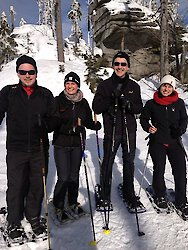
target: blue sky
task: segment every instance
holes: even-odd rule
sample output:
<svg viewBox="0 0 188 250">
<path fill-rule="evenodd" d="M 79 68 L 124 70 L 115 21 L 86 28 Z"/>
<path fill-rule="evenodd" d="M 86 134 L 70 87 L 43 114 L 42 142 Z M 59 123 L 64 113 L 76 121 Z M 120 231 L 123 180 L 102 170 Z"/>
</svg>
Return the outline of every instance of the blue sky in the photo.
<svg viewBox="0 0 188 250">
<path fill-rule="evenodd" d="M 18 26 L 21 18 L 23 17 L 26 21 L 28 23 L 37 24 L 38 20 L 38 9 L 37 0 L 0 0 L 0 14 L 4 11 L 5 11 L 8 19 L 9 21 L 9 9 L 11 5 L 14 6 L 14 9 L 16 13 L 15 20 L 15 25 Z M 70 35 L 71 25 L 71 23 L 67 16 L 68 11 L 71 9 L 71 5 L 72 1 L 70 0 L 62 0 L 62 13 L 63 27 L 63 31 L 64 37 L 66 37 Z M 82 16 L 83 14 L 81 25 L 82 31 L 84 32 L 84 36 L 86 39 L 87 35 L 87 0 L 78 0 L 81 6 Z"/>
<path fill-rule="evenodd" d="M 38 11 L 37 0 L 0 0 L 0 12 L 1 14 L 3 10 L 4 11 L 6 12 L 7 18 L 9 18 L 9 8 L 11 5 L 15 7 L 14 8 L 16 12 L 15 21 L 15 25 L 18 26 L 19 22 L 22 17 L 26 20 L 27 23 L 30 23 L 37 24 L 38 18 Z M 64 38 L 68 37 L 70 35 L 71 31 L 71 23 L 69 19 L 67 18 L 67 14 L 70 9 L 71 4 L 73 0 L 62 0 L 62 12 L 63 28 L 63 32 Z M 87 39 L 87 0 L 78 0 L 81 6 L 81 10 L 83 15 L 81 25 L 82 31 L 84 34 L 84 38 Z M 179 0 L 180 7 L 180 11 L 179 13 L 184 17 L 186 17 L 186 22 L 188 25 L 188 0 Z"/>
</svg>

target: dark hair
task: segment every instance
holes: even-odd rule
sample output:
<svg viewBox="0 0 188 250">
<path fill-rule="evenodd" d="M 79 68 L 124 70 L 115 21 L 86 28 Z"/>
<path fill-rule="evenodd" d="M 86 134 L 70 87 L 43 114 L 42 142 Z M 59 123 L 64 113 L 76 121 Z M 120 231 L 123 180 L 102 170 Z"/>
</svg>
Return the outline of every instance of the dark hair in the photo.
<svg viewBox="0 0 188 250">
<path fill-rule="evenodd" d="M 119 51 L 119 52 L 115 54 L 112 61 L 112 66 L 114 63 L 115 59 L 119 57 L 120 58 L 125 58 L 127 61 L 129 69 L 130 67 L 130 58 L 128 54 L 122 51 Z"/>
</svg>

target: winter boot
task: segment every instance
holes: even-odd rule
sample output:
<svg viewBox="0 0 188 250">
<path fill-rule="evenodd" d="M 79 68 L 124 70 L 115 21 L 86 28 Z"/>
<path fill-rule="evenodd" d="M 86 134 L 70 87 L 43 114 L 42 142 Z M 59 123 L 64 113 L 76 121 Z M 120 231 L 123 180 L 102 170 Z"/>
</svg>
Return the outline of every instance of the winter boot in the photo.
<svg viewBox="0 0 188 250">
<path fill-rule="evenodd" d="M 34 217 L 36 218 L 32 218 L 30 221 L 31 226 L 32 230 L 36 237 L 41 237 L 46 235 L 46 227 L 45 223 L 42 222 L 40 218 L 41 217 Z"/>
<path fill-rule="evenodd" d="M 69 207 L 72 213 L 70 214 L 72 215 L 76 218 L 80 217 L 81 216 L 86 214 L 86 213 L 81 206 L 80 203 L 78 203 L 76 204 L 70 205 Z"/>
<path fill-rule="evenodd" d="M 188 202 L 185 203 L 180 205 L 181 206 L 176 206 L 176 209 L 180 211 L 179 212 L 181 216 L 184 220 L 188 220 Z"/>
<path fill-rule="evenodd" d="M 154 200 L 154 201 L 157 206 L 158 207 L 162 209 L 167 209 L 168 208 L 168 204 L 166 198 L 164 197 L 156 197 Z"/>
<path fill-rule="evenodd" d="M 13 240 L 15 240 L 21 238 L 22 238 L 23 234 L 24 234 L 24 230 L 22 226 L 20 225 L 22 224 L 9 224 L 7 228 L 7 233 L 9 237 Z"/>
</svg>

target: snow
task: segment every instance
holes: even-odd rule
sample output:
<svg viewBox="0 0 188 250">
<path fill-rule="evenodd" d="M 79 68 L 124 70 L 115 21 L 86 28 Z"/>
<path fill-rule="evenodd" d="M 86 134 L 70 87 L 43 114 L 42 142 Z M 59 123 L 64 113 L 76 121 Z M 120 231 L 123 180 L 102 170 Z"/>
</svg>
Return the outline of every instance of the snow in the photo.
<svg viewBox="0 0 188 250">
<path fill-rule="evenodd" d="M 86 152 L 86 162 L 89 181 L 92 209 L 94 219 L 95 233 L 97 242 L 96 246 L 90 246 L 89 244 L 93 239 L 92 227 L 90 217 L 84 217 L 72 223 L 63 226 L 59 228 L 50 220 L 49 224 L 52 237 L 51 240 L 51 246 L 53 250 L 88 250 L 92 249 L 103 250 L 159 250 L 163 249 L 168 250 L 188 249 L 188 224 L 179 217 L 175 212 L 167 215 L 157 214 L 151 205 L 145 193 L 144 188 L 151 183 L 152 177 L 152 165 L 151 158 L 148 159 L 143 185 L 140 189 L 140 185 L 148 148 L 147 143 L 144 138 L 148 135 L 141 128 L 138 119 L 137 144 L 137 148 L 135 160 L 135 189 L 138 194 L 140 192 L 141 200 L 147 208 L 146 212 L 138 215 L 140 230 L 144 232 L 145 236 L 139 237 L 137 233 L 136 219 L 134 214 L 129 214 L 118 195 L 117 188 L 118 184 L 122 181 L 122 156 L 120 148 L 116 156 L 113 169 L 112 190 L 112 200 L 114 211 L 110 213 L 110 233 L 105 235 L 102 228 L 104 224 L 102 215 L 94 210 L 94 185 L 99 182 L 99 170 L 96 139 L 96 135 L 94 131 L 87 130 Z M 33 42 L 31 55 L 37 60 L 38 72 L 38 84 L 48 88 L 53 92 L 54 96 L 58 95 L 64 88 L 63 81 L 65 74 L 73 70 L 81 76 L 81 89 L 84 93 L 84 96 L 91 106 L 93 95 L 84 81 L 86 72 L 86 67 L 82 58 L 75 57 L 72 51 L 70 42 L 65 51 L 65 73 L 58 73 L 58 63 L 56 57 L 56 52 L 55 43 L 48 33 L 44 36 L 43 27 L 38 27 L 30 25 L 24 25 L 14 31 L 20 34 L 18 50 L 20 54 L 25 53 L 23 46 L 26 33 L 31 33 L 31 42 Z M 5 206 L 6 202 L 5 197 L 7 185 L 6 176 L 6 163 L 5 159 L 6 155 L 5 143 L 6 139 L 6 132 L 5 121 L 0 127 L 0 207 Z M 15 70 L 15 60 L 6 65 L 0 73 L 0 78 L 1 88 L 8 84 L 14 84 L 18 82 L 17 76 Z M 144 103 L 153 96 L 154 89 L 158 87 L 157 83 L 158 79 L 156 75 L 155 77 L 148 79 L 143 79 L 138 82 L 141 88 L 141 93 Z M 53 148 L 51 145 L 50 150 L 49 172 L 47 180 L 47 193 L 48 199 L 53 198 L 53 192 L 56 179 L 56 170 L 53 155 Z M 82 162 L 80 173 L 80 184 L 79 201 L 88 212 L 89 208 L 84 167 Z M 28 243 L 18 247 L 14 247 L 15 250 L 39 250 L 48 249 L 48 241 L 34 243 Z M 165 177 L 167 187 L 174 188 L 174 181 L 168 161 L 167 162 Z M 180 95 L 188 105 L 187 93 L 178 88 Z M 4 243 L 1 233 L 0 235 L 0 249 L 4 250 L 9 248 Z M 99 132 L 99 143 L 102 156 L 102 148 L 103 128 Z M 184 147 L 188 148 L 188 132 L 183 137 Z M 79 48 L 83 51 L 87 50 L 82 42 L 83 48 Z M 102 122 L 101 115 L 97 118 Z M 50 141 L 52 138 L 52 134 L 50 134 Z M 45 211 L 43 208 L 43 216 Z"/>
</svg>

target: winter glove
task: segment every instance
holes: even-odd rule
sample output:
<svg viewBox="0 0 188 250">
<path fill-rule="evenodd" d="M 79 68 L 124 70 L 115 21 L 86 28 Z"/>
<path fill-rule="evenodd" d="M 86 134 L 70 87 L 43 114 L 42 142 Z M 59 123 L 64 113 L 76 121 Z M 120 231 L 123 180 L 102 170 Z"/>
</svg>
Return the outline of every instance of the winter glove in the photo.
<svg viewBox="0 0 188 250">
<path fill-rule="evenodd" d="M 115 98 L 119 98 L 121 96 L 122 92 L 122 87 L 123 85 L 119 83 L 117 87 L 112 93 L 112 97 Z"/>
<path fill-rule="evenodd" d="M 94 129 L 97 131 L 101 129 L 101 127 L 102 127 L 100 122 L 98 121 L 97 121 L 94 126 Z"/>
<path fill-rule="evenodd" d="M 79 126 L 75 127 L 75 133 L 83 133 L 85 129 L 83 128 L 85 127 L 81 126 L 77 125 Z"/>
<path fill-rule="evenodd" d="M 121 107 L 127 111 L 130 111 L 131 109 L 132 103 L 127 99 L 125 99 L 127 98 L 123 95 L 120 96 L 120 101 Z"/>
<path fill-rule="evenodd" d="M 179 127 L 176 128 L 172 126 L 170 127 L 171 131 L 171 134 L 172 138 L 177 139 L 183 134 L 183 132 L 181 128 Z"/>
</svg>

